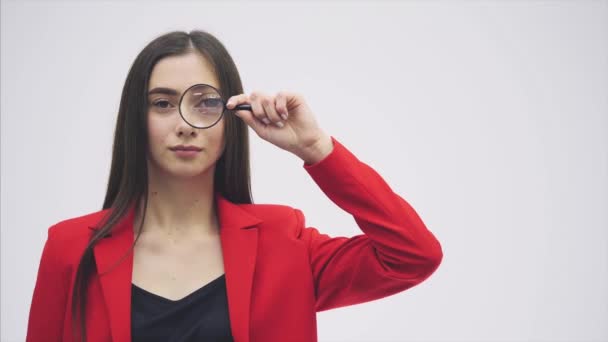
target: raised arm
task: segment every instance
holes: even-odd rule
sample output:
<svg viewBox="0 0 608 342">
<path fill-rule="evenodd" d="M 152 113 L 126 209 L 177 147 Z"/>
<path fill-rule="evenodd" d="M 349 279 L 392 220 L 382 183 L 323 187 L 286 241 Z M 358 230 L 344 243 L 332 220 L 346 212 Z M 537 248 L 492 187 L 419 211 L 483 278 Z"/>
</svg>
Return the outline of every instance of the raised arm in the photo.
<svg viewBox="0 0 608 342">
<path fill-rule="evenodd" d="M 316 307 L 318 311 L 360 303 L 388 296 L 418 284 L 431 275 L 437 268 L 443 257 L 441 246 L 408 203 L 393 191 L 371 167 L 360 161 L 333 137 L 326 134 L 319 126 L 309 106 L 300 94 L 282 90 L 275 97 L 258 92 L 232 96 L 227 103 L 229 110 L 240 104 L 251 104 L 251 110 L 235 110 L 235 114 L 254 130 L 260 138 L 296 155 L 304 161 L 304 167 L 327 196 L 342 209 L 353 215 L 363 234 L 351 238 L 341 237 L 332 238 L 312 227 L 306 227 L 303 214 L 297 209 L 293 212 L 297 219 L 297 237 L 307 243 L 317 299 Z"/>
<path fill-rule="evenodd" d="M 413 208 L 401 197 L 395 193 L 376 171 L 358 159 L 332 136 L 334 148 L 330 154 L 320 161 L 311 165 L 305 163 L 303 166 L 326 195 L 338 206 L 352 215 L 363 233 L 350 238 L 344 237 L 332 237 L 319 232 L 317 228 L 306 226 L 304 215 L 296 208 L 294 212 L 298 220 L 299 238 L 307 243 L 314 280 L 317 300 L 316 307 L 317 311 L 321 311 L 376 300 L 403 291 L 420 283 L 426 279 L 438 268 L 443 256 L 441 245 L 435 237 L 427 228 Z"/>
</svg>

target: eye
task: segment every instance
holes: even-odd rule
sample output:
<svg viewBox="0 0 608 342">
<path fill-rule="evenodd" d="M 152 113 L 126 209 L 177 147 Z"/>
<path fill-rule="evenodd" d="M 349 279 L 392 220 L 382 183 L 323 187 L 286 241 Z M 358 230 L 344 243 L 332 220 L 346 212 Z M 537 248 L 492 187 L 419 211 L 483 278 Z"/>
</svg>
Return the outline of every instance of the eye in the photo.
<svg viewBox="0 0 608 342">
<path fill-rule="evenodd" d="M 206 98 L 208 99 L 203 99 L 200 103 L 199 101 L 199 106 L 210 108 L 217 108 L 222 107 L 223 104 L 221 98 Z"/>
<path fill-rule="evenodd" d="M 162 109 L 166 109 L 170 108 L 171 105 L 169 101 L 163 100 L 158 100 L 153 103 L 153 105 Z"/>
<path fill-rule="evenodd" d="M 211 107 L 218 107 L 222 106 L 222 100 L 217 98 L 209 98 L 211 99 L 207 99 L 206 104 Z"/>
</svg>

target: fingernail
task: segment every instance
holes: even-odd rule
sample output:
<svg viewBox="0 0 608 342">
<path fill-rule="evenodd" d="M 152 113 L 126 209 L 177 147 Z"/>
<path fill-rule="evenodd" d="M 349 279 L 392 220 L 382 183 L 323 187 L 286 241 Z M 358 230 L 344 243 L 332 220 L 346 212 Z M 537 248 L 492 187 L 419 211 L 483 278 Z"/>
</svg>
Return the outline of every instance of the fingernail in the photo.
<svg viewBox="0 0 608 342">
<path fill-rule="evenodd" d="M 266 124 L 270 124 L 270 122 L 267 118 L 263 118 L 262 121 Z"/>
<path fill-rule="evenodd" d="M 277 126 L 282 128 L 283 126 L 284 128 L 284 124 L 281 122 L 277 122 L 276 124 Z"/>
<path fill-rule="evenodd" d="M 286 114 L 282 114 L 280 115 L 283 120 L 287 120 L 287 115 Z"/>
</svg>

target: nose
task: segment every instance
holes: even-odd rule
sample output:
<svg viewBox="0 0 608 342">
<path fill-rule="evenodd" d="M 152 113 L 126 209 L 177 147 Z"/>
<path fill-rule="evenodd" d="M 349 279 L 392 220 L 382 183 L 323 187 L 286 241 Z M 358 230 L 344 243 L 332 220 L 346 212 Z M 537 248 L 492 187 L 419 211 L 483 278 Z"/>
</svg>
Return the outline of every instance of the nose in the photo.
<svg viewBox="0 0 608 342">
<path fill-rule="evenodd" d="M 196 136 L 198 128 L 193 127 L 186 122 L 179 115 L 179 122 L 177 125 L 177 132 L 178 136 L 187 135 Z"/>
</svg>

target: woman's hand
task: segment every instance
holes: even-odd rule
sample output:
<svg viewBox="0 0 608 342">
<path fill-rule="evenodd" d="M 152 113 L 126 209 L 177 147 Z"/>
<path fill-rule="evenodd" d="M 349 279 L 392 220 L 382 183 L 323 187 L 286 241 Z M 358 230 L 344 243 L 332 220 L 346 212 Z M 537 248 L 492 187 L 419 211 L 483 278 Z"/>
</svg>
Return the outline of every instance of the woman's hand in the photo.
<svg viewBox="0 0 608 342">
<path fill-rule="evenodd" d="M 256 132 L 259 137 L 285 150 L 293 153 L 309 164 L 313 164 L 327 156 L 333 150 L 333 144 L 330 136 L 323 132 L 318 125 L 312 112 L 301 95 L 285 91 L 281 91 L 274 96 L 267 95 L 260 92 L 253 92 L 249 95 L 243 94 L 232 96 L 227 103 L 227 108 L 231 110 L 238 104 L 250 104 L 253 111 L 239 110 L 234 113 Z"/>
</svg>

